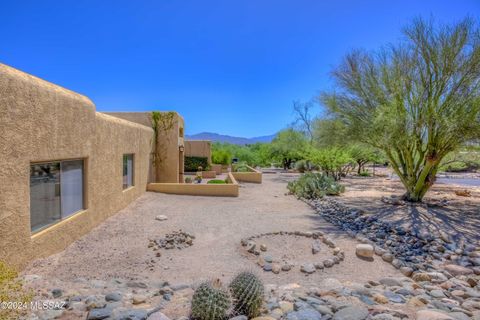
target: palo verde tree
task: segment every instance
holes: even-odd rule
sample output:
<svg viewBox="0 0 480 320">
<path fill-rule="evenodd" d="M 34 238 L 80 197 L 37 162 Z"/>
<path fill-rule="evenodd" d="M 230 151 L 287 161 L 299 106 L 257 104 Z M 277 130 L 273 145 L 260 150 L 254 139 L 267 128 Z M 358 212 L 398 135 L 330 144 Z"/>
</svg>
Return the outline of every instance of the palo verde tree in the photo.
<svg viewBox="0 0 480 320">
<path fill-rule="evenodd" d="M 294 161 L 302 159 L 304 155 L 305 151 L 308 147 L 308 143 L 306 137 L 302 132 L 290 128 L 280 131 L 271 143 L 270 150 L 272 158 L 276 159 L 282 162 L 282 165 L 285 170 L 289 169 L 291 165 Z"/>
<path fill-rule="evenodd" d="M 404 29 L 405 41 L 398 45 L 394 45 L 375 53 L 355 51 L 346 56 L 340 66 L 332 72 L 337 85 L 336 92 L 322 94 L 321 100 L 336 117 L 345 123 L 352 137 L 383 150 L 406 189 L 404 199 L 414 202 L 420 202 L 433 183 L 440 164 L 444 157 L 472 138 L 477 137 L 480 130 L 480 36 L 479 29 L 472 20 L 466 19 L 454 25 L 437 25 L 430 21 L 418 19 Z"/>
</svg>

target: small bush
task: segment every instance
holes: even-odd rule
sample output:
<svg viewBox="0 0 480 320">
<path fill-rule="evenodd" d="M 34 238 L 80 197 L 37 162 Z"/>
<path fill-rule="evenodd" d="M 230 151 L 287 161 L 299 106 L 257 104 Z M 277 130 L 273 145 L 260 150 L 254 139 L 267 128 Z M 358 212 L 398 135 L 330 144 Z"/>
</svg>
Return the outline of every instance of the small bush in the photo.
<svg viewBox="0 0 480 320">
<path fill-rule="evenodd" d="M 288 190 L 299 198 L 310 199 L 321 198 L 327 195 L 338 195 L 343 192 L 345 188 L 333 179 L 333 178 L 320 173 L 304 173 L 300 178 L 295 181 L 289 182 L 287 186 Z"/>
<path fill-rule="evenodd" d="M 250 172 L 250 169 L 248 168 L 246 163 L 238 163 L 233 166 L 234 171 L 237 172 Z"/>
<path fill-rule="evenodd" d="M 369 172 L 367 171 L 363 171 L 361 172 L 357 175 L 364 177 L 369 177 L 371 176 Z"/>
<path fill-rule="evenodd" d="M 303 173 L 307 171 L 310 171 L 309 165 L 307 161 L 305 160 L 300 160 L 295 163 L 295 169 L 301 173 Z"/>
<path fill-rule="evenodd" d="M 223 180 L 217 179 L 212 179 L 214 180 L 210 180 L 206 183 L 209 184 L 225 184 L 227 183 Z"/>
<path fill-rule="evenodd" d="M 189 183 L 188 184 L 192 183 L 192 178 L 190 177 L 186 177 L 185 179 L 185 183 Z"/>
<path fill-rule="evenodd" d="M 195 182 L 197 183 L 201 183 L 203 179 L 202 180 L 202 176 L 198 175 L 196 175 L 194 179 Z"/>
<path fill-rule="evenodd" d="M 198 168 L 198 167 L 207 168 L 209 167 L 208 162 L 208 158 L 206 157 L 202 157 L 186 156 L 184 159 L 184 171 L 187 172 L 196 172 Z"/>
</svg>

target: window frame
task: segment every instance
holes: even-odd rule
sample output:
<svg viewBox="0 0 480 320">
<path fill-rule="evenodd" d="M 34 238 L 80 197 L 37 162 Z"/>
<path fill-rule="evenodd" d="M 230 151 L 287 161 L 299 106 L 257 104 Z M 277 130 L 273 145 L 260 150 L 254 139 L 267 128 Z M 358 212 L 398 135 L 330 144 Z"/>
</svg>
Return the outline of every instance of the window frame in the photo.
<svg viewBox="0 0 480 320">
<path fill-rule="evenodd" d="M 135 186 L 135 153 L 124 153 L 122 156 L 122 187 L 123 191 L 125 191 Z M 128 157 L 126 156 L 131 156 L 132 160 L 132 164 L 131 168 L 132 170 L 131 177 L 132 175 L 132 180 L 131 185 L 124 185 L 124 181 L 125 175 L 124 176 L 125 157 Z M 128 159 L 127 158 L 127 162 L 128 164 Z M 128 170 L 128 165 L 127 166 L 127 170 Z M 127 176 L 128 176 L 128 172 L 127 171 Z"/>
<path fill-rule="evenodd" d="M 87 158 L 71 158 L 67 159 L 60 159 L 40 161 L 31 161 L 29 167 L 30 165 L 29 185 L 30 211 L 29 215 L 30 229 L 31 234 L 34 235 L 49 228 L 69 219 L 82 212 L 88 209 L 87 206 Z M 56 220 L 51 223 L 34 230 L 32 230 L 31 217 L 31 194 L 32 192 L 30 178 L 31 180 L 31 170 L 32 166 L 36 165 L 49 164 L 53 163 L 59 163 L 60 170 L 59 171 L 60 176 L 59 180 L 60 184 L 60 194 L 59 198 L 60 214 L 60 219 Z M 82 209 L 72 213 L 65 217 L 63 217 L 62 206 L 62 192 L 61 188 L 62 172 L 62 162 L 68 162 L 70 161 L 82 161 Z"/>
</svg>

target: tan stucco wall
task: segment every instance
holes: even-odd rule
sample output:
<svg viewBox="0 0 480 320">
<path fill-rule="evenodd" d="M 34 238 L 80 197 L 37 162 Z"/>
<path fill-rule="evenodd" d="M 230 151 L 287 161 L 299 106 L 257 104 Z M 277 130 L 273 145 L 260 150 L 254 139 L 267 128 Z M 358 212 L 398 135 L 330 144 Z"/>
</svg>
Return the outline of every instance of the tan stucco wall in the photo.
<svg viewBox="0 0 480 320">
<path fill-rule="evenodd" d="M 211 141 L 207 140 L 186 140 L 185 143 L 185 156 L 207 157 L 208 159 L 208 163 L 211 164 Z"/>
<path fill-rule="evenodd" d="M 184 146 L 184 138 L 180 136 L 180 132 L 184 132 L 184 120 L 178 113 L 174 112 L 172 128 L 168 132 L 158 131 L 158 137 L 159 147 L 162 157 L 158 167 L 153 167 L 152 169 L 155 173 L 154 178 L 149 181 L 164 183 L 168 182 L 173 183 L 183 182 L 183 156 L 180 160 L 179 156 L 180 148 Z M 150 127 L 152 126 L 151 121 L 151 112 L 112 112 L 106 114 Z"/>
<path fill-rule="evenodd" d="M 49 255 L 59 251 L 128 204 L 143 193 L 146 189 L 153 130 L 145 126 L 109 116 L 95 111 L 95 105 L 86 97 L 4 65 L 0 65 L 0 260 L 21 269 L 31 260 Z M 32 236 L 30 228 L 30 166 L 32 162 L 74 159 L 81 159 L 85 162 L 85 210 Z M 124 191 L 122 187 L 122 158 L 125 153 L 134 153 L 134 186 Z"/>
</svg>

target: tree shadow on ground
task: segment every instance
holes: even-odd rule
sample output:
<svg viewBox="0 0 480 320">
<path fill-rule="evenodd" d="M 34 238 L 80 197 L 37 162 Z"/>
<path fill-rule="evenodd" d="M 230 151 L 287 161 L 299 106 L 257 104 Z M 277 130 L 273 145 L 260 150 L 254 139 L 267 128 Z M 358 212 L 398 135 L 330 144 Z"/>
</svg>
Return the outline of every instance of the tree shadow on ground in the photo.
<svg viewBox="0 0 480 320">
<path fill-rule="evenodd" d="M 415 205 L 392 205 L 383 203 L 379 198 L 363 198 L 359 198 L 339 199 L 344 203 L 350 207 L 362 210 L 368 213 L 374 214 L 381 220 L 390 222 L 394 225 L 402 226 L 409 229 L 418 234 L 438 234 L 439 230 L 445 232 L 455 239 L 465 238 L 470 241 L 476 241 L 480 240 L 479 228 L 480 222 L 480 210 L 477 204 L 473 203 L 453 201 L 445 206 L 429 206 L 428 203 Z"/>
</svg>

